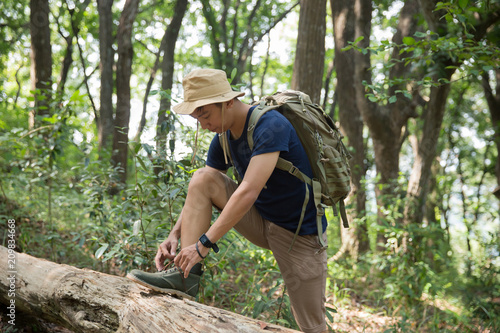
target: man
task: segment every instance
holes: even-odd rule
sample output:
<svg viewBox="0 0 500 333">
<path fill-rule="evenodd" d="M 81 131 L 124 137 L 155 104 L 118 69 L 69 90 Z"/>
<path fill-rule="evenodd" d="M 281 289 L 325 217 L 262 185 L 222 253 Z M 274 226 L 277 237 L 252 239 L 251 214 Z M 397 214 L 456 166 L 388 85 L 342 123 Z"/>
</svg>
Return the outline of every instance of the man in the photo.
<svg viewBox="0 0 500 333">
<path fill-rule="evenodd" d="M 248 118 L 255 108 L 238 100 L 245 93 L 232 91 L 224 71 L 209 69 L 196 69 L 183 79 L 184 101 L 172 109 L 177 113 L 194 117 L 203 128 L 219 134 L 227 134 L 233 164 L 243 179 L 238 185 L 224 174 L 231 165 L 226 157 L 226 150 L 219 140 L 221 135 L 215 135 L 210 146 L 207 158 L 207 166 L 195 172 L 190 182 L 184 207 L 177 222 L 167 238 L 159 247 L 155 260 L 159 273 L 150 273 L 134 270 L 127 274 L 129 278 L 151 289 L 193 299 L 197 294 L 202 270 L 200 262 L 207 256 L 211 248 L 218 252 L 216 242 L 232 228 L 258 246 L 271 250 L 276 259 L 288 290 L 293 313 L 298 324 L 304 332 L 326 332 L 325 314 L 326 252 L 320 244 L 316 224 L 316 211 L 313 198 L 309 200 L 299 235 L 290 249 L 294 234 L 299 222 L 306 193 L 305 184 L 289 173 L 275 168 L 279 156 L 293 163 L 297 168 L 311 177 L 312 171 L 305 152 L 292 125 L 277 111 L 270 111 L 263 115 L 255 127 L 253 135 L 254 145 L 251 151 L 247 141 Z M 222 212 L 215 222 L 211 225 L 212 206 L 218 208 Z M 165 271 L 164 261 L 173 260 L 175 267 Z M 322 219 L 322 231 L 326 231 L 326 219 Z M 176 253 L 180 241 L 181 251 Z M 322 232 L 324 240 L 327 233 Z"/>
</svg>

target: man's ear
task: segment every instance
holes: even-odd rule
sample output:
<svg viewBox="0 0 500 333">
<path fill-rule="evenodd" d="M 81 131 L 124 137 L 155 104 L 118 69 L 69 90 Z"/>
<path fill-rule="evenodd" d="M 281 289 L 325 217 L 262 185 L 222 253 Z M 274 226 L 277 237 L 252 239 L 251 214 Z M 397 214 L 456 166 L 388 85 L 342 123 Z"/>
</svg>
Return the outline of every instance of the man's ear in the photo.
<svg viewBox="0 0 500 333">
<path fill-rule="evenodd" d="M 234 104 L 234 99 L 229 100 L 231 101 L 225 102 L 227 103 L 226 106 L 228 108 L 232 107 Z"/>
</svg>

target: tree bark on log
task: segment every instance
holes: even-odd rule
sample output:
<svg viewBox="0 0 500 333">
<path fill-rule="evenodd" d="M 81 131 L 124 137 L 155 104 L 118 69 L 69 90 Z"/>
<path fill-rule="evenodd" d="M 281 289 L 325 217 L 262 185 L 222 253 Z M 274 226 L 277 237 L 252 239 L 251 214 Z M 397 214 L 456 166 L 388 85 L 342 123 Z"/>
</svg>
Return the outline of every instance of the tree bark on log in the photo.
<svg viewBox="0 0 500 333">
<path fill-rule="evenodd" d="M 0 245 L 0 260 L 7 268 L 0 271 L 0 303 L 8 305 L 15 299 L 16 320 L 19 321 L 23 312 L 63 326 L 75 332 L 191 332 L 221 332 L 280 332 L 284 333 L 297 331 L 266 323 L 224 310 L 191 301 L 178 299 L 167 295 L 154 292 L 131 281 L 126 278 L 55 263 L 25 254 L 13 252 Z M 15 289 L 11 284 L 15 275 Z M 14 289 L 15 298 L 11 297 Z"/>
</svg>

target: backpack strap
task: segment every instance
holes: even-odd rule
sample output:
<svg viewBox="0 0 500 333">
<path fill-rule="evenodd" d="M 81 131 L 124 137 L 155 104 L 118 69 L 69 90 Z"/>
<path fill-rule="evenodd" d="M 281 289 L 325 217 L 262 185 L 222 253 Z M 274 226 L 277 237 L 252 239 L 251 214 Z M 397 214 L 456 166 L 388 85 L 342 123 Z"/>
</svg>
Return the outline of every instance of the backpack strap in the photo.
<svg viewBox="0 0 500 333">
<path fill-rule="evenodd" d="M 324 241 L 322 233 L 323 229 L 322 224 L 322 218 L 325 213 L 324 205 L 321 203 L 322 195 L 320 182 L 309 177 L 292 164 L 294 163 L 280 157 L 279 156 L 277 163 L 276 168 L 286 171 L 305 183 L 305 196 L 299 221 L 297 228 L 289 249 L 290 252 L 302 225 L 309 198 L 309 186 L 311 186 L 313 190 L 313 195 L 317 212 L 317 226 L 319 241 L 322 247 L 326 249 L 327 245 Z M 276 105 L 272 106 L 265 106 L 265 100 L 262 100 L 259 104 L 253 111 L 250 117 L 247 132 L 247 140 L 251 151 L 253 148 L 253 132 L 258 121 L 265 113 L 271 110 L 277 109 L 279 106 Z"/>
<path fill-rule="evenodd" d="M 344 198 L 339 201 L 339 209 L 343 224 L 344 228 L 349 228 L 349 224 L 345 208 Z"/>
<path fill-rule="evenodd" d="M 257 123 L 263 115 L 267 112 L 271 110 L 277 109 L 279 106 L 266 106 L 265 104 L 265 100 L 262 100 L 257 107 L 253 110 L 249 120 L 247 132 L 247 139 L 249 146 L 250 150 L 253 150 L 254 141 L 253 140 L 253 132 Z"/>
</svg>

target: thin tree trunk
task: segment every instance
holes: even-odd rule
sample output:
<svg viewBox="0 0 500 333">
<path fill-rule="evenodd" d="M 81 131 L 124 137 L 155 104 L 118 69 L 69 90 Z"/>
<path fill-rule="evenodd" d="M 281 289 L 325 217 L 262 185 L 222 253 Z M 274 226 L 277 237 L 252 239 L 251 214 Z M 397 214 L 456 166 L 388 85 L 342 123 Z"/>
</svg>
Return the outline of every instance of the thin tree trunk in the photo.
<svg viewBox="0 0 500 333">
<path fill-rule="evenodd" d="M 161 84 L 162 90 L 167 92 L 171 91 L 173 84 L 175 48 L 184 15 L 187 9 L 188 4 L 188 0 L 177 0 L 172 19 L 165 32 L 163 48 L 161 51 L 163 52 L 163 58 L 160 66 L 162 74 L 162 82 Z M 158 112 L 158 116 L 156 130 L 156 138 L 157 156 L 165 156 L 166 152 L 166 143 L 168 132 L 168 121 L 166 112 L 171 108 L 171 99 L 163 96 L 160 101 L 160 107 Z M 155 173 L 158 174 L 161 168 L 155 168 Z M 162 157 L 160 160 L 164 160 Z"/>
<path fill-rule="evenodd" d="M 483 73 L 482 78 L 482 84 L 484 92 L 488 105 L 490 113 L 491 118 L 491 122 L 494 130 L 494 140 L 497 150 L 497 158 L 495 170 L 495 174 L 497 179 L 498 190 L 500 193 L 500 125 L 500 69 L 495 70 L 495 89 L 492 88 L 490 84 L 490 77 L 487 72 Z"/>
<path fill-rule="evenodd" d="M 326 14 L 326 0 L 320 0 L 312 1 L 302 0 L 300 3 L 300 11 L 296 52 L 291 85 L 292 89 L 302 91 L 310 96 L 313 103 L 320 104 L 321 91 L 323 83 L 323 77 L 325 57 Z"/>
<path fill-rule="evenodd" d="M 64 55 L 64 58 L 62 64 L 61 73 L 57 87 L 57 96 L 58 102 L 62 101 L 65 86 L 69 72 L 69 70 L 73 62 L 73 42 L 74 36 L 72 33 L 67 36 L 63 35 L 60 29 L 59 30 L 60 34 L 64 39 L 67 45 Z"/>
<path fill-rule="evenodd" d="M 50 36 L 49 15 L 49 4 L 48 0 L 30 0 L 30 22 L 31 44 L 31 89 L 35 91 L 33 108 L 30 112 L 29 124 L 31 128 L 36 128 L 37 116 L 46 116 L 50 114 L 52 74 L 52 56 Z"/>
<path fill-rule="evenodd" d="M 355 205 L 350 212 L 351 219 L 355 219 L 364 215 L 366 208 L 366 193 L 361 183 L 366 173 L 365 158 L 365 150 L 363 136 L 363 121 L 356 101 L 355 80 L 354 74 L 356 65 L 355 60 L 355 50 L 341 51 L 357 38 L 355 25 L 357 21 L 354 10 L 354 2 L 349 0 L 345 1 L 330 0 L 333 21 L 335 48 L 335 68 L 337 76 L 337 84 L 335 93 L 338 97 L 340 130 L 348 138 L 347 143 L 353 157 L 350 161 L 351 169 L 352 191 L 348 201 Z M 352 224 L 349 230 L 342 229 L 342 242 L 347 246 L 347 250 L 353 257 L 357 257 L 359 252 L 364 253 L 369 249 L 368 233 L 366 224 Z"/>
<path fill-rule="evenodd" d="M 176 4 L 171 22 L 167 27 L 161 41 L 154 65 L 151 71 L 151 75 L 146 88 L 143 104 L 143 111 L 138 131 L 135 137 L 135 142 L 140 142 L 140 138 L 146 123 L 147 102 L 150 91 L 157 72 L 160 66 L 160 57 L 163 52 L 163 61 L 161 62 L 162 70 L 162 91 L 170 91 L 172 87 L 173 81 L 175 46 L 185 13 L 187 8 L 188 2 L 187 0 L 177 0 Z M 158 114 L 158 118 L 164 118 L 166 110 L 170 109 L 170 98 L 166 98 L 167 102 L 163 96 L 160 102 L 161 106 Z"/>
<path fill-rule="evenodd" d="M 264 67 L 262 73 L 260 84 L 260 92 L 259 92 L 261 99 L 264 95 L 264 85 L 266 78 L 267 71 L 269 66 L 270 52 L 271 42 L 271 38 L 272 37 L 268 36 L 268 40 L 266 50 L 266 54 L 264 63 Z M 253 97 L 255 96 L 251 96 L 253 101 Z"/>
<path fill-rule="evenodd" d="M 330 86 L 334 70 L 335 70 L 335 59 L 333 59 L 328 65 L 328 67 L 324 82 L 324 87 L 323 85 L 324 92 L 324 96 L 322 104 L 321 102 L 321 106 L 326 112 L 327 108 L 328 96 L 330 90 Z M 335 118 L 333 114 L 331 114 L 330 117 Z M 335 108 L 332 109 L 335 110 Z M 334 35 L 335 37 L 335 32 Z M 335 96 L 335 91 L 334 94 Z"/>
<path fill-rule="evenodd" d="M 15 267 L 0 270 L 0 303 L 13 308 L 7 311 L 14 314 L 14 322 L 22 321 L 24 313 L 61 325 L 75 332 L 90 333 L 123 332 L 131 333 L 158 332 L 208 332 L 231 333 L 238 332 L 259 333 L 272 332 L 291 333 L 297 331 L 266 323 L 224 310 L 191 301 L 182 300 L 154 292 L 125 278 L 59 264 L 12 251 L 0 245 L 0 259 L 3 263 L 14 262 Z"/>
<path fill-rule="evenodd" d="M 114 111 L 112 97 L 114 85 L 113 74 L 114 55 L 113 44 L 113 23 L 112 10 L 113 0 L 98 0 L 99 26 L 100 67 L 100 71 L 101 75 L 100 80 L 100 105 L 98 118 L 96 118 L 98 133 L 99 150 L 102 156 L 102 152 L 110 150 L 112 146 L 113 128 L 113 119 Z"/>
<path fill-rule="evenodd" d="M 112 162 L 115 167 L 119 167 L 119 181 L 122 185 L 126 183 L 127 175 L 128 149 L 128 138 L 130 114 L 130 80 L 132 72 L 133 49 L 132 40 L 133 24 L 138 12 L 139 0 L 126 0 L 120 19 L 117 36 L 118 45 L 117 49 L 118 57 L 116 75 L 117 101 L 116 112 L 114 124 Z"/>
</svg>

